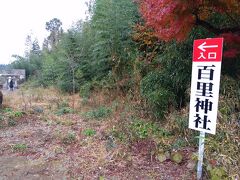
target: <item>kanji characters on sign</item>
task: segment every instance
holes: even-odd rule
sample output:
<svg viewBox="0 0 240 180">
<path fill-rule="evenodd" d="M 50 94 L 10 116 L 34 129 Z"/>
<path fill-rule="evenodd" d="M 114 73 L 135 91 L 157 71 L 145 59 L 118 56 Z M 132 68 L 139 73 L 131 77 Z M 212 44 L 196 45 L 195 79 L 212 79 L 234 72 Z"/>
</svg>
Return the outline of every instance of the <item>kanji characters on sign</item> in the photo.
<svg viewBox="0 0 240 180">
<path fill-rule="evenodd" d="M 193 61 L 192 70 L 191 95 L 190 105 L 189 122 L 189 128 L 213 134 L 215 134 L 216 128 L 216 124 L 218 103 L 218 99 L 220 78 L 221 65 L 222 53 L 222 48 L 223 38 L 215 38 L 213 39 L 207 39 L 195 40 L 194 43 Z"/>
<path fill-rule="evenodd" d="M 196 113 L 195 120 L 195 128 L 199 128 L 207 130 L 212 130 L 207 125 L 211 123 L 211 120 L 208 119 L 208 113 L 212 111 L 213 102 L 212 101 L 214 97 L 212 92 L 214 83 L 212 83 L 214 75 L 214 69 L 212 69 L 216 66 L 212 65 L 214 66 L 210 66 L 211 69 L 208 70 L 208 73 L 204 73 L 204 71 L 202 70 L 207 70 L 208 66 L 203 66 L 203 69 L 202 68 L 201 70 L 202 66 L 197 66 L 198 70 L 197 90 L 196 95 L 197 96 L 195 102 L 195 109 Z M 204 82 L 198 82 L 202 80 L 202 79 L 207 80 Z M 203 117 L 200 117 L 200 114 L 203 114 Z"/>
</svg>

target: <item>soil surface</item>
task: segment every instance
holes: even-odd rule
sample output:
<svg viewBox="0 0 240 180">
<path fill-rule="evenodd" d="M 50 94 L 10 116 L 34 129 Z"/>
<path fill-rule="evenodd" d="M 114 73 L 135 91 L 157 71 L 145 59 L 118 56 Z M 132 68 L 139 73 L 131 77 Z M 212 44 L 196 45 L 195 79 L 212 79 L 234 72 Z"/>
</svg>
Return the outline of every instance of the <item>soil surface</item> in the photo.
<svg viewBox="0 0 240 180">
<path fill-rule="evenodd" d="M 0 180 L 7 180 L 11 179 L 16 180 L 28 180 L 73 179 L 83 180 L 98 179 L 109 179 L 113 180 L 132 179 L 146 180 L 150 179 L 169 180 L 195 179 L 194 172 L 187 168 L 189 156 L 192 150 L 186 149 L 181 152 L 185 155 L 182 163 L 178 164 L 168 160 L 162 163 L 151 156 L 151 142 L 147 141 L 137 142 L 127 146 L 120 144 L 105 133 L 107 121 L 91 120 L 85 120 L 78 114 L 68 114 L 60 116 L 57 120 L 55 116 L 34 113 L 28 113 L 17 119 L 15 126 L 7 126 L 0 128 Z M 87 136 L 82 132 L 88 128 L 94 129 L 97 133 L 92 136 Z M 74 134 L 74 138 L 70 135 Z"/>
</svg>

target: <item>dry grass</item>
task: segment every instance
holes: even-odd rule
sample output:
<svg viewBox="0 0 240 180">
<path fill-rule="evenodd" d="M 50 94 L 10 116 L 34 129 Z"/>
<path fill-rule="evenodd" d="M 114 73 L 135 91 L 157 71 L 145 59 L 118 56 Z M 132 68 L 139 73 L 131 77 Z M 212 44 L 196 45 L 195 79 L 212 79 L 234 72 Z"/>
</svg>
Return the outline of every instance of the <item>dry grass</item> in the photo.
<svg viewBox="0 0 240 180">
<path fill-rule="evenodd" d="M 53 88 L 46 89 L 42 88 L 36 88 L 32 89 L 28 88 L 24 88 L 22 89 L 16 90 L 12 92 L 8 91 L 4 92 L 4 101 L 3 105 L 6 107 L 11 107 L 14 109 L 22 110 L 26 111 L 30 111 L 34 106 L 38 106 L 51 110 L 58 108 L 64 102 L 65 102 L 71 107 L 76 109 L 80 109 L 80 98 L 77 94 L 72 96 L 70 95 L 66 95 L 58 91 L 57 89 Z"/>
<path fill-rule="evenodd" d="M 54 174 L 59 171 L 58 167 L 61 163 L 68 170 L 67 177 L 76 178 L 82 173 L 88 179 L 93 179 L 101 176 L 106 177 L 112 177 L 116 176 L 120 179 L 134 179 L 138 176 L 143 179 L 155 178 L 180 179 L 184 176 L 188 179 L 190 171 L 185 173 L 186 169 L 187 161 L 180 165 L 169 162 L 161 164 L 151 155 L 151 149 L 146 148 L 149 144 L 146 140 L 142 142 L 121 142 L 117 139 L 113 140 L 114 145 L 111 148 L 107 147 L 109 141 L 108 137 L 113 135 L 113 128 L 116 127 L 120 132 L 125 133 L 131 136 L 129 129 L 130 117 L 143 114 L 132 110 L 132 106 L 133 102 L 126 97 L 120 96 L 115 92 L 115 94 L 107 91 L 97 92 L 93 93 L 88 100 L 81 99 L 78 94 L 73 95 L 63 94 L 53 88 L 48 89 L 38 88 L 36 89 L 26 88 L 11 92 L 7 92 L 5 95 L 4 107 L 10 107 L 15 110 L 23 110 L 28 114 L 24 118 L 28 119 L 28 124 L 17 125 L 13 131 L 9 129 L 8 132 L 14 134 L 14 138 L 21 142 L 26 141 L 33 142 L 26 152 L 28 158 L 43 162 L 57 172 L 50 171 Z M 184 119 L 187 110 L 184 110 L 177 114 L 172 114 L 164 126 L 169 131 L 174 131 L 179 133 L 179 135 L 167 137 L 150 137 L 151 142 L 169 144 L 173 144 L 178 137 L 182 136 L 187 138 L 190 130 L 186 130 L 185 123 L 186 119 Z M 102 106 L 110 108 L 112 113 L 108 116 L 101 120 L 93 119 L 84 119 L 82 114 Z M 65 114 L 57 115 L 56 112 L 63 106 L 68 106 L 76 112 Z M 92 137 L 84 135 L 83 130 L 91 128 L 97 133 Z M 69 141 L 65 144 L 63 139 L 71 133 L 74 133 L 74 141 Z M 41 107 L 44 111 L 40 113 L 36 112 L 35 107 Z M 11 143 L 12 139 L 7 139 L 4 144 Z M 58 162 L 56 167 L 51 159 Z M 176 117 L 180 121 L 178 125 L 176 122 Z M 9 153 L 6 147 L 6 154 Z M 167 168 L 167 173 L 163 170 Z"/>
</svg>

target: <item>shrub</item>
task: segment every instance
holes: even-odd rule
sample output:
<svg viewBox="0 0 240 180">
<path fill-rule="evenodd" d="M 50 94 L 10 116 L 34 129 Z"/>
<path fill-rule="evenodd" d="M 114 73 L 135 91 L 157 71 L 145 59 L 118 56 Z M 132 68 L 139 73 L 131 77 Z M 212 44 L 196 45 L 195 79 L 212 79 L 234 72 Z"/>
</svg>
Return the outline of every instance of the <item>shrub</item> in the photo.
<svg viewBox="0 0 240 180">
<path fill-rule="evenodd" d="M 81 86 L 79 93 L 82 98 L 84 98 L 88 99 L 90 96 L 92 87 L 91 83 L 85 83 L 85 84 Z"/>
<path fill-rule="evenodd" d="M 0 127 L 1 129 L 4 125 L 4 116 L 2 115 L 0 115 Z"/>
<path fill-rule="evenodd" d="M 182 115 L 183 116 L 176 115 L 175 117 L 175 121 L 178 128 L 179 129 L 175 130 L 175 134 L 178 134 L 176 133 L 181 134 L 179 133 L 185 134 L 185 133 L 188 128 L 188 116 L 184 116 Z"/>
<path fill-rule="evenodd" d="M 181 149 L 179 148 L 186 147 L 188 145 L 185 139 L 183 138 L 178 138 L 171 146 L 171 148 L 176 150 L 177 149 Z"/>
<path fill-rule="evenodd" d="M 127 140 L 127 136 L 125 131 L 124 130 L 126 129 L 122 129 L 120 130 L 115 128 L 117 127 L 114 126 L 111 131 L 112 136 L 121 141 L 121 142 L 125 142 Z"/>
<path fill-rule="evenodd" d="M 60 108 L 69 107 L 69 106 L 68 102 L 67 102 L 63 100 L 64 101 L 60 100 L 62 101 L 57 103 L 58 108 Z"/>
<path fill-rule="evenodd" d="M 208 166 L 207 170 L 210 172 L 211 180 L 225 179 L 227 180 L 228 178 L 227 174 L 223 167 L 212 167 Z"/>
<path fill-rule="evenodd" d="M 108 117 L 112 112 L 111 108 L 106 107 L 102 106 L 101 106 L 96 109 L 90 111 L 84 114 L 84 117 L 88 119 L 100 119 Z"/>
<path fill-rule="evenodd" d="M 67 144 L 67 145 L 70 144 L 74 143 L 76 140 L 76 134 L 73 132 L 68 132 L 62 139 L 62 143 Z"/>
<path fill-rule="evenodd" d="M 15 111 L 13 114 L 14 117 L 22 117 L 23 116 L 23 112 L 19 111 Z"/>
<path fill-rule="evenodd" d="M 92 129 L 85 129 L 83 132 L 84 135 L 87 136 L 94 136 L 96 133 L 96 131 Z"/>
<path fill-rule="evenodd" d="M 220 111 L 224 111 L 221 113 L 229 115 L 235 112 L 239 112 L 240 110 L 240 81 L 236 79 L 234 79 L 228 76 L 222 76 L 221 78 L 220 91 L 220 95 L 224 97 L 224 101 L 220 101 L 219 107 Z"/>
<path fill-rule="evenodd" d="M 170 102 L 172 97 L 174 97 L 174 96 L 169 90 L 162 88 L 152 92 L 146 96 L 147 99 L 149 103 L 156 118 L 163 118 L 164 116 L 168 111 L 168 109 L 171 103 Z"/>
<path fill-rule="evenodd" d="M 2 111 L 6 113 L 8 112 L 12 112 L 13 110 L 10 108 L 6 108 Z"/>
<path fill-rule="evenodd" d="M 149 137 L 158 136 L 165 137 L 170 135 L 170 133 L 164 129 L 160 128 L 158 124 L 157 123 L 149 122 L 145 121 L 141 119 L 134 119 L 130 125 L 129 130 L 130 128 L 130 132 L 131 132 L 134 139 L 145 139 Z"/>
<path fill-rule="evenodd" d="M 63 79 L 65 80 L 59 79 L 57 82 L 57 87 L 63 92 L 71 93 L 73 91 L 72 87 L 73 85 L 71 79 Z"/>
<path fill-rule="evenodd" d="M 71 120 L 69 119 L 65 119 L 61 121 L 57 121 L 57 124 L 65 125 L 66 126 L 71 126 L 75 123 Z"/>
<path fill-rule="evenodd" d="M 10 110 L 12 111 L 7 111 L 6 115 L 8 116 L 6 117 L 13 118 L 19 118 L 23 116 L 24 114 L 24 112 L 20 111 L 16 111 Z"/>
<path fill-rule="evenodd" d="M 8 126 L 15 126 L 17 123 L 14 119 L 8 119 Z"/>
<path fill-rule="evenodd" d="M 56 114 L 60 116 L 61 115 L 68 114 L 69 113 L 73 113 L 74 112 L 73 109 L 72 109 L 69 107 L 63 107 L 59 109 L 56 113 Z"/>
<path fill-rule="evenodd" d="M 156 118 L 163 118 L 165 114 L 168 110 L 171 105 L 174 106 L 176 102 L 175 101 L 175 95 L 168 89 L 164 87 L 163 86 L 163 81 L 165 81 L 161 73 L 157 72 L 152 72 L 150 73 L 142 79 L 140 87 L 141 91 L 141 95 L 146 99 L 150 107 L 150 111 L 153 113 Z"/>
<path fill-rule="evenodd" d="M 19 144 L 12 145 L 12 150 L 15 152 L 23 152 L 27 149 L 27 145 L 23 143 L 19 143 Z"/>
</svg>

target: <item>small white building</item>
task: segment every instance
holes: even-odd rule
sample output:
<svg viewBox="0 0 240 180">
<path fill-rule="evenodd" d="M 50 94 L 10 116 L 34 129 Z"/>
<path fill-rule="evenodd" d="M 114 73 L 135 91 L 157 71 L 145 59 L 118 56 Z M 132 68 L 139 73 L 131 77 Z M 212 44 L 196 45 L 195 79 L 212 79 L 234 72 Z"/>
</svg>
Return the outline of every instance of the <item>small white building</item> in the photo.
<svg viewBox="0 0 240 180">
<path fill-rule="evenodd" d="M 8 89 L 9 87 L 9 83 L 11 79 L 14 81 L 14 88 L 18 88 L 18 85 L 22 83 L 26 80 L 26 74 L 25 69 L 6 69 L 4 70 L 0 70 L 0 87 L 1 85 L 4 89 Z"/>
</svg>

